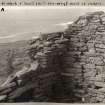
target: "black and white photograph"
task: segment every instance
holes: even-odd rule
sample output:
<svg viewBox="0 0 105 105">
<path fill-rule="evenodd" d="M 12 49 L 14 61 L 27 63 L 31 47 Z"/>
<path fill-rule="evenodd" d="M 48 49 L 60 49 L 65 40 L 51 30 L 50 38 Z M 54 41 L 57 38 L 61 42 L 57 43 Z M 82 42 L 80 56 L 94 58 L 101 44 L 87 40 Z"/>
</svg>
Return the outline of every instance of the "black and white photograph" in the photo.
<svg viewBox="0 0 105 105">
<path fill-rule="evenodd" d="M 51 6 L 45 7 L 37 7 L 31 6 L 29 7 L 25 6 L 21 7 L 15 6 L 11 7 L 9 6 L 1 6 L 0 9 L 0 103 L 15 103 L 32 102 L 63 103 L 105 103 L 105 7 L 55 7 Z"/>
</svg>

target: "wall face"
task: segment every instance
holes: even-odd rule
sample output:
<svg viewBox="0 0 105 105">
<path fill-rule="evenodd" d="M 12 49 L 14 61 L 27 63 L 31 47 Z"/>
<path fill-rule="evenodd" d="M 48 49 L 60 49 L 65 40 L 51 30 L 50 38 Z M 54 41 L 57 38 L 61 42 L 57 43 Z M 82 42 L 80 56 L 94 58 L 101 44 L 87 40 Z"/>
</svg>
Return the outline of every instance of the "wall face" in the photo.
<svg viewBox="0 0 105 105">
<path fill-rule="evenodd" d="M 62 57 L 67 51 L 68 39 L 64 37 L 62 32 L 58 32 L 58 33 L 47 34 L 43 35 L 37 39 L 30 41 L 29 46 L 27 50 L 27 54 L 28 54 L 31 60 L 31 61 L 30 65 L 22 67 L 24 68 L 18 72 L 14 75 L 10 76 L 7 80 L 0 88 L 0 102 L 27 102 L 31 101 L 38 102 L 62 102 L 60 101 L 64 102 L 66 100 L 62 100 L 60 96 L 62 93 L 63 95 L 63 87 L 61 74 L 62 64 Z"/>
<path fill-rule="evenodd" d="M 51 66 L 57 75 L 56 74 L 56 78 L 59 78 L 55 84 L 55 87 L 61 90 L 64 97 L 67 103 L 68 102 L 92 102 L 96 103 L 101 102 L 105 102 L 105 69 L 105 52 L 104 54 L 105 48 L 105 14 L 102 12 L 97 12 L 93 13 L 89 13 L 83 16 L 80 16 L 77 21 L 76 20 L 73 24 L 69 25 L 68 29 L 63 33 L 58 33 L 44 36 L 45 42 L 43 39 L 43 43 L 47 43 L 51 42 L 49 47 L 44 45 L 43 48 L 45 50 L 54 56 L 51 57 L 51 56 L 46 59 L 49 60 L 53 61 L 52 63 L 48 60 L 49 64 L 45 64 L 49 71 L 50 70 L 49 65 L 51 65 Z M 57 83 L 58 83 L 62 84 L 57 86 Z M 64 100 L 60 100 L 61 102 L 65 102 Z M 56 62 L 54 63 L 54 58 Z M 63 88 L 61 89 L 60 86 Z M 61 98 L 61 96 L 58 97 Z M 50 59 L 53 58 L 52 60 Z M 59 91 L 58 94 L 60 93 Z"/>
<path fill-rule="evenodd" d="M 39 65 L 39 69 L 37 71 L 36 69 L 38 79 L 35 83 L 37 82 L 38 84 L 38 91 L 35 87 L 34 89 L 35 93 L 34 95 L 34 99 L 35 103 L 37 100 L 38 102 L 42 101 L 47 102 L 45 101 L 50 101 L 54 102 L 59 101 L 55 97 L 59 96 L 59 95 L 62 90 L 63 84 L 62 85 L 61 74 L 61 68 L 62 58 L 61 56 L 66 52 L 67 48 L 68 39 L 66 39 L 63 37 L 63 33 L 52 33 L 54 34 L 49 34 L 43 35 L 37 40 L 34 42 L 33 40 L 30 44 L 29 53 L 28 53 L 31 59 L 32 57 L 33 61 L 37 61 Z"/>
<path fill-rule="evenodd" d="M 70 37 L 70 42 L 67 54 L 64 57 L 64 69 L 62 73 L 62 75 L 64 79 L 66 87 L 66 89 L 70 87 L 72 90 L 74 94 L 74 96 L 81 99 L 81 101 L 90 102 L 105 102 L 105 20 L 105 14 L 102 12 L 95 12 L 97 13 L 88 14 L 79 18 L 79 19 L 76 23 L 71 25 L 65 33 L 66 38 L 67 37 Z"/>
</svg>

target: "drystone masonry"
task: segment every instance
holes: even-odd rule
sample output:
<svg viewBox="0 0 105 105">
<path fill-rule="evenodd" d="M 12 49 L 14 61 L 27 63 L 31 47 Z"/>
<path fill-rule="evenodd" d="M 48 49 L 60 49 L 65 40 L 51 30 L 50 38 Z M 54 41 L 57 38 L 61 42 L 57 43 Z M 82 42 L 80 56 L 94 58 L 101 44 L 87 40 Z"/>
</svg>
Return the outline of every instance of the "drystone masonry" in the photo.
<svg viewBox="0 0 105 105">
<path fill-rule="evenodd" d="M 58 32 L 58 33 L 45 34 L 38 38 L 29 42 L 29 45 L 27 49 L 27 53 L 29 56 L 31 60 L 31 64 L 27 66 L 24 66 L 22 70 L 21 70 L 15 74 L 9 76 L 7 80 L 0 88 L 0 98 L 1 102 L 24 102 L 28 101 L 41 102 L 53 101 L 53 102 L 57 100 L 59 101 L 61 99 L 58 99 L 54 98 L 60 95 L 63 90 L 62 86 L 63 87 L 61 75 L 61 67 L 62 55 L 67 52 L 68 39 L 64 38 L 62 32 Z"/>
<path fill-rule="evenodd" d="M 60 32 L 48 34 L 44 34 L 40 36 L 36 39 L 30 41 L 28 51 L 27 49 L 27 54 L 28 54 L 31 60 L 31 64 L 18 72 L 17 73 L 10 76 L 9 77 L 5 83 L 0 87 L 0 101 L 3 102 L 23 102 L 28 101 L 33 102 L 31 101 L 38 102 L 74 102 L 79 103 L 77 102 L 84 103 L 105 103 L 105 13 L 101 11 L 97 12 L 88 13 L 84 15 L 79 17 L 74 23 L 69 25 L 67 29 L 63 32 Z"/>
<path fill-rule="evenodd" d="M 68 51 L 64 56 L 63 62 L 64 60 L 63 66 L 64 68 L 62 73 L 62 77 L 64 78 L 66 90 L 72 90 L 73 93 L 74 91 L 74 96 L 81 99 L 84 102 L 96 103 L 101 102 L 105 102 L 105 13 L 103 12 L 95 12 L 93 13 L 87 13 L 86 15 L 82 16 L 80 16 L 78 20 L 73 23 L 75 24 L 70 25 L 68 29 L 66 30 L 65 34 L 65 38 L 66 36 L 70 38 L 69 42 L 69 46 Z"/>
</svg>

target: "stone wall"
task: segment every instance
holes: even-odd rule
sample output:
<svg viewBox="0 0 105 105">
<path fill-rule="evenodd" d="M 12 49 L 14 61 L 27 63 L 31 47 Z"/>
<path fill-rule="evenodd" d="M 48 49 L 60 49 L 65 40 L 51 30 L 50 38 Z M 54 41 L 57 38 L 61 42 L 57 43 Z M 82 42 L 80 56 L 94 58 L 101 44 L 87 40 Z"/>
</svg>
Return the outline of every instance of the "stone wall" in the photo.
<svg viewBox="0 0 105 105">
<path fill-rule="evenodd" d="M 95 12 L 93 13 L 89 13 L 83 16 L 79 17 L 79 19 L 71 25 L 69 27 L 65 33 L 65 36 L 70 37 L 69 44 L 68 52 L 64 55 L 64 62 L 63 64 L 64 68 L 62 74 L 63 78 L 64 78 L 66 90 L 68 88 L 74 92 L 75 97 L 80 98 L 82 102 L 92 102 L 96 103 L 101 102 L 105 102 L 105 14 L 102 12 Z"/>
<path fill-rule="evenodd" d="M 29 46 L 27 52 L 32 62 L 28 68 L 26 66 L 26 70 L 22 70 L 14 75 L 12 76 L 12 80 L 9 76 L 8 81 L 6 81 L 0 88 L 0 98 L 1 102 L 19 102 L 23 101 L 46 102 L 71 102 L 94 103 L 100 103 L 100 102 L 104 103 L 105 101 L 105 52 L 104 54 L 105 48 L 105 13 L 100 11 L 99 12 L 89 13 L 85 14 L 84 16 L 80 16 L 74 23 L 68 26 L 68 29 L 63 32 L 54 33 L 41 35 L 40 37 L 34 40 L 30 41 Z"/>
<path fill-rule="evenodd" d="M 7 80 L 0 88 L 0 98 L 1 102 L 23 102 L 30 101 L 39 102 L 56 101 L 56 97 L 60 95 L 58 94 L 61 94 L 63 87 L 61 75 L 61 67 L 62 55 L 67 52 L 68 39 L 64 38 L 62 32 L 58 32 L 58 33 L 45 34 L 36 39 L 29 42 L 29 45 L 27 49 L 27 53 L 29 56 L 31 60 L 31 64 L 27 66 L 23 67 L 24 68 L 15 74 L 9 76 Z M 58 101 L 61 99 L 57 99 Z"/>
</svg>

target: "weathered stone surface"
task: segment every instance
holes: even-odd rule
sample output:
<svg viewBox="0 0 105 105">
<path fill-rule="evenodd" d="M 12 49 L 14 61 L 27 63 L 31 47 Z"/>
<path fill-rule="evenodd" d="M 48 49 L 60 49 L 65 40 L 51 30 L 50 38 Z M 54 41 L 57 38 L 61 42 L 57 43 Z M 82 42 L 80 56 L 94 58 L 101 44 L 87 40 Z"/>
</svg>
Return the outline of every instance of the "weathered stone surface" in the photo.
<svg viewBox="0 0 105 105">
<path fill-rule="evenodd" d="M 101 11 L 98 12 L 88 13 L 88 14 L 81 16 L 72 24 L 68 26 L 68 29 L 63 32 L 60 32 L 48 34 L 44 34 L 39 37 L 39 38 L 32 40 L 29 44 L 28 52 L 29 56 L 32 61 L 29 67 L 24 70 L 20 70 L 20 75 L 22 76 L 17 76 L 18 78 L 14 80 L 14 78 L 9 78 L 0 88 L 1 100 L 6 98 L 2 98 L 2 94 L 3 94 L 9 97 L 7 101 L 13 100 L 14 102 L 16 98 L 21 98 L 21 95 L 23 95 L 23 93 L 26 93 L 32 89 L 34 90 L 34 92 L 33 97 L 34 97 L 33 101 L 46 101 L 50 99 L 54 99 L 52 102 L 56 100 L 57 99 L 58 100 L 58 97 L 53 97 L 62 93 L 67 99 L 68 101 L 68 96 L 72 101 L 79 102 L 86 102 L 93 103 L 101 102 L 105 103 L 105 94 L 104 96 L 105 90 L 105 13 Z M 15 85 L 10 85 L 10 84 L 14 83 L 15 81 Z M 62 102 L 60 98 L 59 99 Z"/>
<path fill-rule="evenodd" d="M 0 97 L 0 101 L 2 101 L 6 99 L 7 95 L 1 95 Z"/>
<path fill-rule="evenodd" d="M 21 87 L 14 91 L 10 93 L 8 98 L 10 99 L 14 99 L 17 98 L 27 91 L 33 88 L 37 87 L 37 85 L 35 84 L 28 84 L 25 86 Z"/>
</svg>

